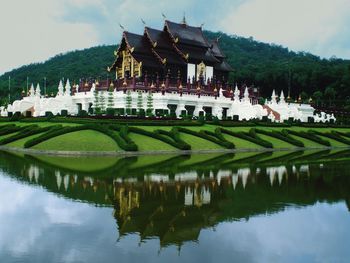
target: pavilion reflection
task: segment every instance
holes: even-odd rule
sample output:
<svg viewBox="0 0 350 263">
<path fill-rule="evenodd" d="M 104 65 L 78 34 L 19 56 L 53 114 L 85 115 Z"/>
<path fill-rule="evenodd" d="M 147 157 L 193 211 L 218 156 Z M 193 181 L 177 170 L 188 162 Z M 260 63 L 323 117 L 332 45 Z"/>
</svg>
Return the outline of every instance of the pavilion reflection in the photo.
<svg viewBox="0 0 350 263">
<path fill-rule="evenodd" d="M 161 247 L 172 245 L 180 246 L 186 241 L 197 241 L 202 229 L 213 227 L 221 222 L 229 220 L 245 220 L 257 215 L 275 213 L 290 205 L 299 206 L 313 205 L 317 202 L 334 202 L 345 201 L 349 208 L 350 194 L 348 190 L 350 185 L 348 152 L 326 154 L 320 161 L 314 161 L 314 154 L 304 154 L 304 159 L 300 159 L 300 155 L 292 154 L 302 161 L 280 162 L 274 156 L 265 162 L 252 162 L 252 157 L 240 159 L 248 162 L 232 161 L 233 156 L 216 156 L 203 162 L 202 159 L 199 164 L 181 166 L 181 162 L 190 162 L 188 157 L 172 157 L 163 164 L 141 166 L 138 158 L 128 158 L 120 160 L 110 167 L 101 171 L 89 172 L 63 168 L 31 156 L 19 156 L 0 152 L 0 169 L 5 174 L 24 183 L 40 186 L 63 197 L 96 205 L 112 207 L 120 238 L 133 233 L 139 234 L 141 241 L 155 238 L 159 239 Z M 266 153 L 263 157 L 260 152 L 258 155 L 266 160 Z M 307 162 L 307 156 L 312 156 L 311 161 Z"/>
</svg>

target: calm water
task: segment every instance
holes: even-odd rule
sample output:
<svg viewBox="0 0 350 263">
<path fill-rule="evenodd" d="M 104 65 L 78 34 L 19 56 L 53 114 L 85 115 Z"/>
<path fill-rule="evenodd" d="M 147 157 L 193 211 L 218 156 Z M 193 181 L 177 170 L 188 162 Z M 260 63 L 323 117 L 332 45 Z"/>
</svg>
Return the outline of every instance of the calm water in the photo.
<svg viewBox="0 0 350 263">
<path fill-rule="evenodd" d="M 33 157 L 0 152 L 0 262 L 252 262 L 350 262 L 350 151 L 323 152 L 312 152 L 206 155 L 184 156 L 155 156 L 120 158 L 111 157 L 97 158 Z"/>
</svg>

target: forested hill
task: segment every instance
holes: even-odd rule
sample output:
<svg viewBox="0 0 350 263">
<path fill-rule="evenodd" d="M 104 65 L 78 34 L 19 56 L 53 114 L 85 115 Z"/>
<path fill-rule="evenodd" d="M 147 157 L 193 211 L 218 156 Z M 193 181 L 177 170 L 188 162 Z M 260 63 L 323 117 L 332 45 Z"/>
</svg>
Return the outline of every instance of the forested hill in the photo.
<svg viewBox="0 0 350 263">
<path fill-rule="evenodd" d="M 350 105 L 350 60 L 344 60 L 335 58 L 323 59 L 308 53 L 290 51 L 286 48 L 277 45 L 258 42 L 250 38 L 231 36 L 221 33 L 205 32 L 208 38 L 213 39 L 221 36 L 219 41 L 222 51 L 226 54 L 228 63 L 236 70 L 231 74 L 230 81 L 238 83 L 259 86 L 263 96 L 270 96 L 272 89 L 279 90 L 283 88 L 287 93 L 289 79 L 290 79 L 291 91 L 294 98 L 304 91 L 302 97 L 306 100 L 310 96 L 319 101 L 323 100 L 326 104 Z M 40 82 L 43 87 L 44 77 L 47 78 L 48 93 L 56 91 L 58 82 L 62 77 L 68 78 L 72 81 L 88 77 L 105 79 L 108 73 L 105 68 L 113 62 L 114 57 L 113 52 L 117 46 L 100 46 L 83 50 L 70 52 L 58 55 L 43 63 L 27 65 L 11 71 L 0 76 L 0 96 L 2 100 L 6 100 L 8 93 L 8 76 L 11 76 L 13 91 L 12 97 L 19 97 L 21 91 L 25 89 L 27 76 L 29 77 L 29 82 L 35 83 Z"/>
</svg>

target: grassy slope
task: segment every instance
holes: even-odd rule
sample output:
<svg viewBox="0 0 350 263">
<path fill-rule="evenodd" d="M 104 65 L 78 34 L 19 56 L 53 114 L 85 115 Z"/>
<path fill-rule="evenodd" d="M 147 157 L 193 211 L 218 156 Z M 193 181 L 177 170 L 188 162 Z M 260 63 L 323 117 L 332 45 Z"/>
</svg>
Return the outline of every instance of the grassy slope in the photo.
<svg viewBox="0 0 350 263">
<path fill-rule="evenodd" d="M 130 133 L 129 136 L 138 146 L 139 151 L 143 151 L 162 150 L 176 150 L 176 148 L 168 144 L 150 137 L 134 133 Z"/>
<path fill-rule="evenodd" d="M 82 131 L 74 132 L 62 135 L 57 137 L 41 143 L 33 147 L 34 149 L 47 150 L 74 151 L 115 151 L 120 150 L 119 146 L 109 137 L 99 132 L 90 130 L 84 130 Z"/>
<path fill-rule="evenodd" d="M 34 149 L 72 151 L 114 151 L 121 150 L 117 144 L 113 140 L 99 132 L 93 131 L 80 131 L 53 138 L 34 147 Z M 161 141 L 139 134 L 131 133 L 130 138 L 139 146 L 139 151 L 166 150 L 177 150 L 176 148 Z M 223 149 L 223 147 L 214 143 L 195 136 L 184 133 L 180 133 L 180 137 L 185 141 L 191 145 L 193 150 L 204 150 Z M 228 135 L 224 134 L 225 138 L 236 145 L 236 149 L 260 149 L 262 147 L 248 141 Z M 282 148 L 296 148 L 293 145 L 275 138 L 265 135 L 259 134 L 260 137 L 273 143 L 275 149 Z M 214 131 L 218 126 L 205 124 L 207 125 L 199 126 L 185 127 L 194 131 L 207 130 Z M 34 135 L 29 137 L 12 142 L 6 145 L 12 147 L 22 147 L 26 141 L 40 135 Z M 301 137 L 292 135 L 295 138 L 303 142 L 306 147 L 323 147 L 317 143 Z M 165 126 L 137 126 L 145 130 L 152 131 L 158 129 L 169 130 L 173 127 Z M 225 129 L 236 131 L 249 131 L 252 127 L 226 127 Z M 350 129 L 312 128 L 322 132 L 327 132 L 334 130 L 349 132 Z M 322 137 L 326 140 L 330 141 L 331 145 L 337 147 L 346 145 L 326 137 Z M 272 127 L 257 127 L 268 131 L 285 129 L 284 128 Z M 56 125 L 56 123 L 44 122 L 39 122 L 35 125 L 41 126 Z M 307 131 L 311 128 L 299 127 L 290 128 L 297 131 Z M 23 126 L 34 124 L 19 122 L 14 124 Z M 63 123 L 64 126 L 78 125 L 80 124 Z M 1 139 L 14 135 L 15 133 L 3 136 L 0 136 Z"/>
</svg>

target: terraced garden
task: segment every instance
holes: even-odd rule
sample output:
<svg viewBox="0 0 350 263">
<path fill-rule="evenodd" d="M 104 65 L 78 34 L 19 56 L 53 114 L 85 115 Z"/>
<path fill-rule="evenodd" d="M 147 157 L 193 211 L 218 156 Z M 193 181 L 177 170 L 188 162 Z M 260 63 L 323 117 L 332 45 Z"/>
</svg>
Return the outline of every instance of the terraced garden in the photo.
<svg viewBox="0 0 350 263">
<path fill-rule="evenodd" d="M 68 151 L 91 152 L 150 152 L 159 151 L 163 152 L 193 151 L 247 150 L 276 149 L 321 148 L 338 147 L 350 147 L 350 129 L 344 128 L 312 128 L 295 126 L 287 127 L 250 126 L 234 127 L 225 127 L 218 125 L 211 125 L 207 124 L 190 126 L 159 126 L 138 125 L 134 126 L 99 122 L 89 123 L 80 123 L 24 122 L 2 122 L 0 126 L 0 147 L 5 148 L 23 148 L 44 151 Z"/>
</svg>

